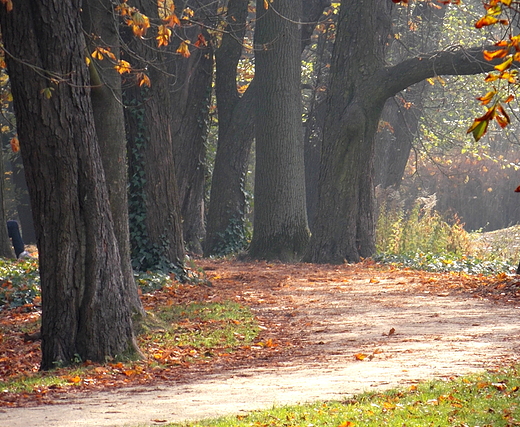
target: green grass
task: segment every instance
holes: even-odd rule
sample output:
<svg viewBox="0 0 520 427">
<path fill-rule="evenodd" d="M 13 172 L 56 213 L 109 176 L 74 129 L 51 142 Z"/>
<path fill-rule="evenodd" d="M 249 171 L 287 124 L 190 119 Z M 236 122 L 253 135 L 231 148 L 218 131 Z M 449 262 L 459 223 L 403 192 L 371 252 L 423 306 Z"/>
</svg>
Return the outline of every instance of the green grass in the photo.
<svg viewBox="0 0 520 427">
<path fill-rule="evenodd" d="M 510 427 L 520 425 L 520 384 L 518 368 L 514 367 L 497 372 L 488 372 L 471 375 L 456 380 L 427 382 L 412 386 L 407 389 L 396 389 L 384 392 L 375 392 L 359 395 L 343 401 L 327 402 L 318 402 L 313 404 L 278 407 L 263 411 L 256 411 L 246 415 L 232 416 L 202 421 L 169 424 L 170 427 L 200 427 L 204 426 L 219 427 L 305 427 L 332 427 L 352 427 L 356 426 L 371 427 L 391 426 L 400 427 L 406 426 L 459 427 L 469 426 L 491 427 L 505 426 Z"/>
<path fill-rule="evenodd" d="M 153 330 L 140 336 L 140 341 L 159 350 L 175 347 L 191 348 L 194 357 L 206 356 L 212 356 L 214 352 L 223 353 L 228 353 L 239 347 L 250 345 L 259 333 L 258 325 L 250 309 L 234 302 L 227 301 L 220 303 L 194 303 L 186 305 L 175 305 L 159 308 L 154 314 L 159 324 L 165 327 Z"/>
<path fill-rule="evenodd" d="M 52 372 L 36 372 L 14 378 L 4 381 L 0 381 L 0 392 L 9 393 L 38 393 L 42 390 L 48 389 L 68 387 L 76 385 L 78 383 L 74 382 L 74 378 L 84 376 L 88 369 L 79 367 L 74 369 L 68 369 L 65 375 L 61 370 L 59 375 Z"/>
<path fill-rule="evenodd" d="M 102 383 L 122 375 L 129 378 L 138 375 L 151 378 L 162 369 L 168 370 L 172 367 L 203 361 L 215 356 L 228 355 L 241 348 L 251 345 L 258 335 L 259 329 L 257 322 L 250 309 L 231 301 L 224 301 L 217 303 L 193 303 L 185 305 L 158 307 L 150 317 L 154 320 L 149 322 L 138 337 L 139 346 L 146 356 L 146 360 L 134 361 L 110 361 L 102 366 L 79 360 L 70 367 L 62 367 L 46 372 L 37 372 L 29 371 L 27 366 L 20 367 L 18 372 L 13 372 L 10 378 L 0 382 L 0 391 L 8 393 L 38 393 L 46 389 L 73 387 L 77 385 L 92 382 Z M 0 337 L 10 333 L 6 326 L 0 326 Z M 16 335 L 23 331 L 22 326 L 16 325 Z M 34 321 L 31 327 L 34 331 Z"/>
</svg>

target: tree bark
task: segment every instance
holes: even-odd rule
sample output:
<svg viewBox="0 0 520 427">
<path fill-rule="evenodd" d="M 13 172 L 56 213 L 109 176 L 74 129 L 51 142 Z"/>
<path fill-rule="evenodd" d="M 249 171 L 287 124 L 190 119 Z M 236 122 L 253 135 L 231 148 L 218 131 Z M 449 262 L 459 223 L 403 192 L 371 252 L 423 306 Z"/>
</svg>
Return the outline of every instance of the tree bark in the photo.
<svg viewBox="0 0 520 427">
<path fill-rule="evenodd" d="M 68 364 L 79 356 L 83 360 L 103 361 L 107 358 L 137 351 L 132 326 L 130 303 L 127 299 L 104 175 L 96 134 L 88 85 L 89 79 L 85 61 L 85 46 L 80 15 L 81 2 L 77 0 L 22 0 L 15 2 L 12 12 L 7 12 L 3 4 L 0 8 L 0 20 L 13 96 L 21 148 L 33 210 L 38 242 L 42 296 L 42 369 L 50 369 L 59 364 Z"/>
<path fill-rule="evenodd" d="M 305 199 L 305 185 L 302 130 L 301 121 L 301 102 L 300 81 L 301 59 L 300 32 L 298 25 L 301 15 L 301 10 L 288 0 L 273 1 L 266 10 L 263 0 L 257 0 L 257 18 L 255 34 L 255 80 L 258 85 L 257 106 L 255 113 L 256 146 L 254 231 L 249 254 L 255 258 L 289 261 L 299 260 L 305 249 L 310 235 L 307 223 Z"/>
<path fill-rule="evenodd" d="M 133 301 L 134 311 L 141 316 L 145 314 L 138 293 L 131 264 L 127 189 L 128 185 L 127 154 L 123 106 L 122 101 L 121 78 L 114 66 L 115 61 L 107 57 L 100 61 L 90 56 L 91 97 L 97 137 L 99 142 L 114 225 L 114 231 L 117 238 L 123 274 L 129 297 Z M 92 0 L 84 2 L 82 15 L 84 29 L 87 35 L 88 52 L 92 53 L 98 47 L 110 50 L 117 60 L 120 55 L 118 24 L 110 0 Z"/>
<path fill-rule="evenodd" d="M 385 67 L 383 48 L 390 34 L 389 2 L 384 0 L 374 0 L 367 2 L 344 1 L 341 7 L 331 70 L 331 91 L 329 95 L 327 120 L 325 124 L 319 184 L 318 214 L 315 221 L 310 245 L 305 257 L 305 261 L 321 263 L 341 263 L 345 261 L 357 261 L 362 257 L 372 256 L 375 249 L 374 231 L 373 162 L 375 134 L 384 104 L 388 98 L 411 85 L 430 77 L 445 74 L 475 74 L 492 69 L 493 64 L 482 59 L 482 48 L 450 50 L 420 55 L 390 67 Z"/>
<path fill-rule="evenodd" d="M 404 91 L 387 100 L 382 114 L 380 127 L 377 136 L 375 166 L 375 186 L 379 185 L 383 188 L 393 187 L 399 188 L 414 141 L 417 136 L 418 125 L 423 113 L 423 98 L 428 92 L 430 85 L 423 81 L 409 87 Z M 424 2 L 417 2 L 411 15 L 393 14 L 401 16 L 399 31 L 401 35 L 399 42 L 392 43 L 391 50 L 387 56 L 391 57 L 393 61 L 401 61 L 411 56 L 411 53 L 431 51 L 438 48 L 439 40 L 442 33 L 442 24 L 447 8 L 443 7 L 437 8 L 433 4 Z M 409 29 L 410 25 L 415 25 L 414 30 Z"/>
<path fill-rule="evenodd" d="M 253 113 L 255 98 L 253 82 L 241 98 L 237 89 L 237 66 L 242 54 L 242 44 L 246 30 L 246 22 L 248 14 L 248 2 L 243 0 L 229 0 L 226 20 L 226 32 L 223 33 L 220 47 L 215 51 L 216 69 L 215 88 L 219 122 L 218 143 L 211 185 L 204 250 L 205 255 L 222 255 L 242 248 L 244 244 L 244 218 L 246 207 L 246 199 L 244 186 L 248 160 L 253 139 L 254 126 Z"/>
<path fill-rule="evenodd" d="M 236 79 L 237 65 L 242 53 L 242 41 L 245 34 L 248 2 L 244 0 L 230 0 L 228 5 L 227 32 L 223 33 L 221 46 L 216 50 L 216 92 L 219 120 L 218 144 L 212 180 L 209 209 L 208 208 L 205 248 L 205 255 L 223 254 L 234 250 L 241 249 L 244 243 L 245 227 L 246 196 L 244 187 L 250 151 L 254 137 L 254 117 L 253 112 L 256 107 L 257 85 L 254 78 L 243 96 L 238 93 Z M 303 10 L 301 45 L 301 51 L 309 44 L 312 31 L 326 7 L 330 5 L 330 0 L 302 0 Z"/>
<path fill-rule="evenodd" d="M 132 60 L 132 65 L 137 69 L 146 70 L 151 82 L 151 87 L 139 87 L 135 81 L 129 81 L 125 92 L 127 135 L 129 147 L 130 174 L 130 226 L 133 266 L 139 270 L 156 269 L 174 271 L 182 275 L 185 255 L 179 203 L 179 197 L 175 173 L 173 147 L 171 131 L 172 117 L 169 80 L 164 64 L 165 60 L 163 53 L 154 45 L 155 39 L 149 33 L 145 39 L 138 39 L 131 34 L 126 37 L 129 58 L 134 56 L 142 60 L 138 63 Z M 157 9 L 152 3 L 142 0 L 134 3 L 137 8 L 151 19 L 158 19 Z"/>
<path fill-rule="evenodd" d="M 173 111 L 172 136 L 174 147 L 174 160 L 176 171 L 182 220 L 184 241 L 187 249 L 195 254 L 202 254 L 202 243 L 205 236 L 204 200 L 206 144 L 208 131 L 209 109 L 211 99 L 213 70 L 213 47 L 209 42 L 210 36 L 203 26 L 195 25 L 177 30 L 180 38 L 195 41 L 202 35 L 208 43 L 191 49 L 191 54 L 188 59 L 177 55 L 167 63 L 171 81 L 171 102 Z M 207 0 L 201 4 L 192 0 L 186 5 L 195 11 L 194 21 L 210 24 L 207 20 L 216 15 L 218 2 Z M 174 52 L 178 43 L 172 43 L 170 51 Z"/>
</svg>

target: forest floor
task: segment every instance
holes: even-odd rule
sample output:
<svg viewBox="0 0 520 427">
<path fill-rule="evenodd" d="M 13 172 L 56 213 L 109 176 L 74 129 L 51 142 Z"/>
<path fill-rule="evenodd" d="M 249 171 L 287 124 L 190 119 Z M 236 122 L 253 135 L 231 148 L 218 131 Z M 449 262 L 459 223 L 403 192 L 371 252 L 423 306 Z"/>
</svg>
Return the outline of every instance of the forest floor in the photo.
<svg viewBox="0 0 520 427">
<path fill-rule="evenodd" d="M 105 426 L 140 426 L 160 425 L 171 422 L 233 414 L 280 405 L 320 400 L 341 399 L 363 391 L 411 385 L 426 379 L 448 379 L 470 372 L 507 366 L 518 363 L 520 347 L 520 282 L 513 276 L 486 277 L 461 274 L 440 274 L 398 269 L 369 262 L 342 266 L 210 260 L 201 260 L 196 263 L 204 269 L 213 286 L 187 286 L 177 298 L 210 301 L 234 300 L 250 307 L 262 326 L 261 345 L 254 345 L 231 356 L 220 355 L 202 363 L 181 366 L 142 384 L 137 378 L 98 386 L 86 384 L 69 390 L 47 390 L 44 396 L 0 400 L 0 425 L 4 427 Z"/>
</svg>

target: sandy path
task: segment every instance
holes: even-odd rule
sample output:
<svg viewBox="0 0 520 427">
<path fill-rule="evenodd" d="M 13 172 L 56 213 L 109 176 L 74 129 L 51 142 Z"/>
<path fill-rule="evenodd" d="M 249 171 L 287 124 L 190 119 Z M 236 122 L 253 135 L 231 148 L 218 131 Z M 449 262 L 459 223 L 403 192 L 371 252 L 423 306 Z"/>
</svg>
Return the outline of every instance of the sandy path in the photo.
<svg viewBox="0 0 520 427">
<path fill-rule="evenodd" d="M 448 377 L 495 366 L 503 366 L 515 362 L 520 348 L 520 308 L 512 304 L 498 304 L 444 288 L 425 285 L 426 278 L 416 281 L 412 273 L 350 270 L 348 266 L 325 272 L 319 268 L 304 265 L 297 269 L 281 266 L 267 266 L 259 274 L 257 266 L 240 265 L 222 270 L 217 264 L 213 273 L 216 294 L 220 285 L 229 290 L 229 280 L 240 281 L 243 289 L 236 299 L 252 306 L 259 318 L 282 329 L 298 343 L 286 358 L 251 368 L 224 369 L 184 384 L 162 385 L 152 388 L 135 388 L 65 397 L 61 404 L 0 410 L 0 427 L 111 426 L 161 425 L 168 422 L 230 414 L 277 405 L 325 399 L 337 399 L 362 391 L 409 385 L 423 379 Z M 361 353 L 367 356 L 364 360 L 357 360 L 355 355 Z"/>
</svg>

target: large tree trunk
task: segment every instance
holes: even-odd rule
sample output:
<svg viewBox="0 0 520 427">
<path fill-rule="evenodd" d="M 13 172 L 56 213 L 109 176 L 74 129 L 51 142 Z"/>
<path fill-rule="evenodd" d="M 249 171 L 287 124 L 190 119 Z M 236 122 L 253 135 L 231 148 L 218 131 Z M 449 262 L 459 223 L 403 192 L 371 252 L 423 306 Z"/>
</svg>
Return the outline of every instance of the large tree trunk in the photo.
<svg viewBox="0 0 520 427">
<path fill-rule="evenodd" d="M 140 270 L 157 269 L 175 271 L 182 276 L 185 255 L 175 169 L 171 131 L 172 116 L 169 81 L 162 52 L 155 45 L 155 38 L 149 34 L 145 39 L 139 39 L 130 34 L 127 38 L 127 45 L 131 51 L 129 58 L 135 56 L 142 59 L 141 63 L 130 60 L 137 69 L 146 69 L 151 82 L 151 87 L 139 87 L 135 81 L 129 82 L 125 91 L 127 134 L 129 147 L 130 169 L 130 195 L 129 199 L 132 257 L 135 268 Z M 153 19 L 158 19 L 157 8 L 151 3 L 144 0 L 134 2 L 141 12 Z"/>
<path fill-rule="evenodd" d="M 307 223 L 305 200 L 303 141 L 301 121 L 301 97 L 300 86 L 301 52 L 299 22 L 302 10 L 289 0 L 273 1 L 266 10 L 263 0 L 257 0 L 257 18 L 255 34 L 255 80 L 258 85 L 256 117 L 256 155 L 254 229 L 250 251 L 250 255 L 255 258 L 289 261 L 300 259 L 306 247 L 310 235 Z"/>
<path fill-rule="evenodd" d="M 362 253 L 368 257 L 374 249 L 373 196 L 372 188 L 374 144 L 366 142 L 373 138 L 383 106 L 380 99 L 382 95 L 376 93 L 379 82 L 373 80 L 375 72 L 383 65 L 384 48 L 390 26 L 389 4 L 388 0 L 380 0 L 368 5 L 350 1 L 343 2 L 341 7 L 331 69 L 330 91 L 327 118 L 325 123 L 320 174 L 318 212 L 314 223 L 310 249 L 306 257 L 308 261 L 342 263 L 345 259 L 357 261 Z M 335 234 L 334 240 L 327 238 Z"/>
<path fill-rule="evenodd" d="M 125 133 L 124 114 L 122 104 L 121 77 L 114 67 L 114 60 L 106 57 L 101 61 L 90 56 L 91 96 L 97 137 L 99 142 L 114 224 L 114 231 L 117 237 L 123 275 L 128 288 L 129 297 L 133 302 L 135 312 L 143 315 L 144 311 L 138 293 L 131 264 L 129 230 L 128 205 L 127 189 L 128 185 L 126 138 Z M 110 0 L 90 0 L 83 3 L 83 23 L 85 32 L 88 36 L 87 40 L 88 52 L 92 53 L 98 47 L 109 49 L 117 60 L 120 53 L 118 27 Z"/>
<path fill-rule="evenodd" d="M 172 135 L 174 146 L 174 156 L 182 220 L 184 241 L 187 249 L 195 254 L 202 254 L 202 242 L 205 236 L 204 211 L 204 197 L 206 142 L 208 131 L 209 109 L 211 98 L 213 70 L 213 49 L 210 42 L 193 49 L 189 58 L 185 58 L 179 55 L 168 62 L 168 70 L 171 76 L 171 102 L 173 110 Z M 211 0 L 205 0 L 206 5 L 192 0 L 186 5 L 197 12 L 193 19 L 198 22 L 204 22 L 216 14 L 218 3 Z M 191 26 L 176 30 L 181 38 L 196 41 L 200 35 L 209 42 L 210 38 L 207 31 L 201 26 Z M 173 43 L 169 50 L 174 52 L 178 43 Z"/>
<path fill-rule="evenodd" d="M 5 4 L 0 7 L 1 26 L 12 90 L 22 153 L 33 210 L 38 241 L 42 295 L 42 369 L 50 369 L 61 363 L 69 363 L 78 356 L 84 360 L 103 361 L 107 358 L 136 351 L 131 318 L 131 304 L 125 289 L 116 239 L 90 102 L 88 70 L 85 65 L 85 47 L 80 14 L 81 4 L 80 0 L 20 0 L 15 3 L 12 11 L 6 13 Z"/>
<path fill-rule="evenodd" d="M 383 61 L 384 55 L 383 48 L 389 35 L 390 25 L 389 2 L 385 0 L 374 0 L 362 3 L 348 0 L 342 3 L 331 71 L 331 80 L 327 119 L 325 125 L 319 187 L 319 203 L 310 246 L 305 258 L 308 262 L 337 263 L 348 261 L 357 261 L 372 254 L 375 248 L 374 232 L 373 169 L 375 134 L 385 100 L 411 85 L 433 76 L 445 74 L 474 74 L 492 69 L 494 64 L 482 61 L 482 48 L 425 54 L 402 62 L 392 67 L 385 67 Z"/>
</svg>

